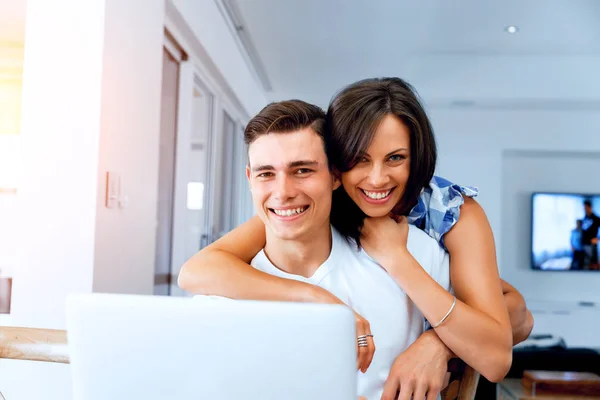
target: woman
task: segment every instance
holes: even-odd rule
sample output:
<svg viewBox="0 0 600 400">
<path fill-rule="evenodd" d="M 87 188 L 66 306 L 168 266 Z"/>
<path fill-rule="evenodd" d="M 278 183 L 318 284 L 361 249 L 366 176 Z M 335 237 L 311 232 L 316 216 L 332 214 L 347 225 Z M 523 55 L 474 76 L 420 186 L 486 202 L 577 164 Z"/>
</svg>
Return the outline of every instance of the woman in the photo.
<svg viewBox="0 0 600 400">
<path fill-rule="evenodd" d="M 493 381 L 501 380 L 510 366 L 512 344 L 510 326 L 496 265 L 493 237 L 483 210 L 476 202 L 469 198 L 475 191 L 438 180 L 431 181 L 436 159 L 435 144 L 429 120 L 411 88 L 399 78 L 363 80 L 347 87 L 334 98 L 328 110 L 329 143 L 328 154 L 334 167 L 341 172 L 342 187 L 334 195 L 332 223 L 339 231 L 363 246 L 364 250 L 383 266 L 435 327 L 435 333 L 452 352 Z M 190 258 L 182 270 L 179 281 L 182 288 L 195 293 L 224 295 L 228 297 L 276 300 L 331 302 L 331 298 L 317 288 L 300 282 L 281 279 L 257 271 L 247 264 L 265 245 L 264 227 L 259 219 L 254 218 Z M 456 299 L 425 274 L 406 250 L 407 218 L 399 218 L 399 224 L 387 216 L 391 213 L 396 216 L 405 216 L 440 242 L 451 254 L 451 280 Z M 444 218 L 436 218 L 435 213 L 440 213 Z"/>
</svg>

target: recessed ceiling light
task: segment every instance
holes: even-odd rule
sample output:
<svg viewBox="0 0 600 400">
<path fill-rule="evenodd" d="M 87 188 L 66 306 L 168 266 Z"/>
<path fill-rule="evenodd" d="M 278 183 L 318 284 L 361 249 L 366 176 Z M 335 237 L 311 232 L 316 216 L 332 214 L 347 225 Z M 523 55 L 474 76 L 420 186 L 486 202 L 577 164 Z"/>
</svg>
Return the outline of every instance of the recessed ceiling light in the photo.
<svg viewBox="0 0 600 400">
<path fill-rule="evenodd" d="M 510 25 L 505 28 L 505 31 L 510 34 L 514 34 L 518 32 L 519 28 L 517 26 L 513 25 Z"/>
</svg>

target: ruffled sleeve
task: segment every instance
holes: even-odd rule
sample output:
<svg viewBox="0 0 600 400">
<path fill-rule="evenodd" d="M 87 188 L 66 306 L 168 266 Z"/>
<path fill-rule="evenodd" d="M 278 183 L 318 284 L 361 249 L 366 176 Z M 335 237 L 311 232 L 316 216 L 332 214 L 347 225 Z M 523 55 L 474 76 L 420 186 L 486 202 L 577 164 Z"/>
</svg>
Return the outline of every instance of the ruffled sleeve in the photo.
<svg viewBox="0 0 600 400">
<path fill-rule="evenodd" d="M 414 225 L 423 230 L 430 236 L 440 243 L 442 248 L 447 251 L 444 241 L 444 236 L 454 225 L 458 220 L 460 212 L 460 207 L 464 202 L 464 197 L 474 197 L 478 195 L 479 191 L 476 187 L 457 185 L 439 176 L 434 176 L 429 185 L 422 190 L 417 204 L 411 211 L 407 217 L 409 223 Z"/>
</svg>

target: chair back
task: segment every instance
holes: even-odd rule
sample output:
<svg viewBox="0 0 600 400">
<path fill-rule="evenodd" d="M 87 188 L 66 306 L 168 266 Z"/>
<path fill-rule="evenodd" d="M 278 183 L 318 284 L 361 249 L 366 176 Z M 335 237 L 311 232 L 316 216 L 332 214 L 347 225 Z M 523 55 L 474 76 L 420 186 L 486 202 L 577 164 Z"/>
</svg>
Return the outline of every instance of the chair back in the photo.
<svg viewBox="0 0 600 400">
<path fill-rule="evenodd" d="M 35 361 L 62 363 L 69 363 L 66 331 L 62 330 L 43 329 L 37 328 L 7 327 L 0 327 L 0 358 L 7 359 L 15 359 Z"/>
<path fill-rule="evenodd" d="M 449 384 L 442 392 L 442 400 L 474 400 L 479 380 L 480 374 L 461 360 L 457 359 L 453 359 L 449 364 L 449 371 L 451 374 Z"/>
</svg>

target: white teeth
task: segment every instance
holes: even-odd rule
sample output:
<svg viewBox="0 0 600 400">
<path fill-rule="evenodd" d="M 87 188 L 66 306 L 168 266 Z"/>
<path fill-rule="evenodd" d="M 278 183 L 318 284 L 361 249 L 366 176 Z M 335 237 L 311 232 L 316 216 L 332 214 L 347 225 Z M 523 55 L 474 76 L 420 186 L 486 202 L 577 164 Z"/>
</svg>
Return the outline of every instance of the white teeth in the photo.
<svg viewBox="0 0 600 400">
<path fill-rule="evenodd" d="M 391 191 L 391 189 L 385 192 L 371 192 L 364 190 L 363 191 L 369 198 L 376 199 L 381 199 L 387 197 Z"/>
<path fill-rule="evenodd" d="M 301 207 L 294 209 L 281 210 L 273 209 L 273 210 L 277 215 L 282 216 L 291 216 L 299 214 L 305 211 L 305 208 Z"/>
</svg>

